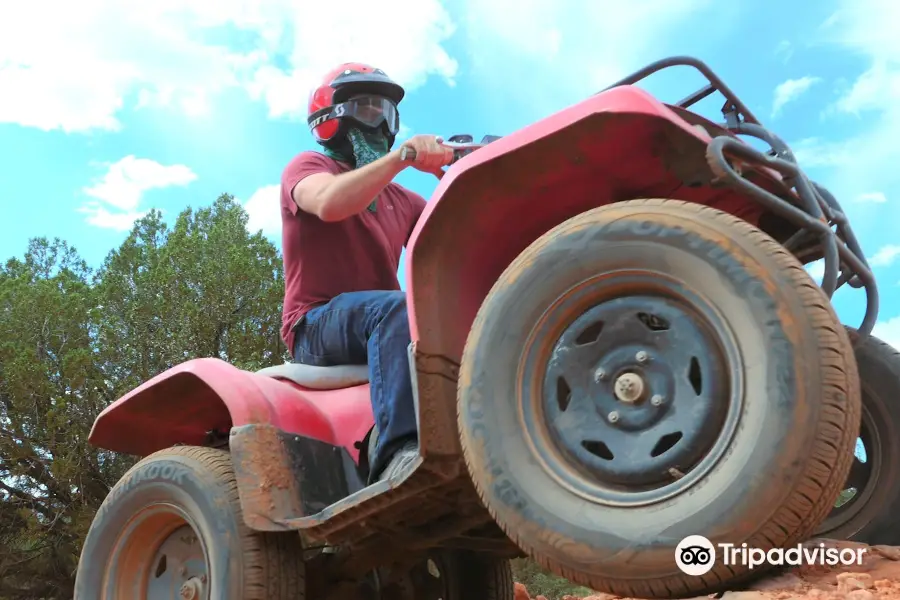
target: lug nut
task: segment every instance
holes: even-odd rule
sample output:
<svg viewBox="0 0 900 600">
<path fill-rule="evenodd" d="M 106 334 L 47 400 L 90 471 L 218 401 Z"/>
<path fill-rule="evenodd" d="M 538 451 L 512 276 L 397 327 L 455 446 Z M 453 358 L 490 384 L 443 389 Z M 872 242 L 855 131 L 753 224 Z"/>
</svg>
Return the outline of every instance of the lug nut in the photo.
<svg viewBox="0 0 900 600">
<path fill-rule="evenodd" d="M 615 411 L 613 411 L 608 414 L 608 421 L 611 423 L 616 423 L 619 419 L 619 413 Z"/>
<path fill-rule="evenodd" d="M 650 401 L 653 406 L 659 406 L 663 404 L 664 400 L 664 398 L 660 395 L 653 395 Z"/>
<path fill-rule="evenodd" d="M 644 364 L 642 363 L 646 363 L 649 359 L 649 354 L 645 351 L 640 351 L 638 352 L 637 352 L 635 357 L 638 362 Z"/>
<path fill-rule="evenodd" d="M 594 378 L 595 382 L 599 382 L 605 380 L 607 377 L 606 371 L 602 368 L 598 368 L 594 373 Z"/>
</svg>

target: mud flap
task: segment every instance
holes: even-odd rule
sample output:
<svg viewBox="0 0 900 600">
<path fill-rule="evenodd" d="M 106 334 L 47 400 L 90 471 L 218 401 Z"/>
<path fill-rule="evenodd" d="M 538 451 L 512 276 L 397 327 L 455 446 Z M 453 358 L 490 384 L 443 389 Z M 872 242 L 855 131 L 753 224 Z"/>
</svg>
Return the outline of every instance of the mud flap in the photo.
<svg viewBox="0 0 900 600">
<path fill-rule="evenodd" d="M 307 437 L 287 433 L 268 424 L 250 424 L 233 428 L 230 434 L 229 447 L 245 523 L 249 528 L 259 531 L 284 531 L 292 528 L 286 521 L 315 515 L 337 502 L 362 489 L 365 479 L 361 478 L 356 465 L 346 449 Z"/>
</svg>

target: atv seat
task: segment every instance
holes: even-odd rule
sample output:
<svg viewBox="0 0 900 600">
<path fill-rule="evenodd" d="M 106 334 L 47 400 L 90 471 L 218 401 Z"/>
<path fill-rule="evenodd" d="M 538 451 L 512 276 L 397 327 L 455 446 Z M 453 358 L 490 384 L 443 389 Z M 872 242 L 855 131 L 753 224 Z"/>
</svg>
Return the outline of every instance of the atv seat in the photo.
<svg viewBox="0 0 900 600">
<path fill-rule="evenodd" d="M 278 379 L 283 379 L 291 381 L 305 388 L 321 390 L 331 390 L 351 387 L 368 383 L 368 367 L 364 365 L 344 365 L 323 367 L 292 363 L 286 363 L 281 365 L 265 368 L 256 372 L 258 374 Z"/>
</svg>

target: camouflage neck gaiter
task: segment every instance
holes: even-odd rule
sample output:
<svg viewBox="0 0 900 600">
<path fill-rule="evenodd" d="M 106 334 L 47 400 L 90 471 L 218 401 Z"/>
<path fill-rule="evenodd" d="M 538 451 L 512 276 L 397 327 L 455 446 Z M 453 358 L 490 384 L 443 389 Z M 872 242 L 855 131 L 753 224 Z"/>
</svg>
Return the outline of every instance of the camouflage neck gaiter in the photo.
<svg viewBox="0 0 900 600">
<path fill-rule="evenodd" d="M 349 157 L 345 151 L 326 148 L 324 153 L 331 158 L 351 164 L 355 168 L 359 168 L 371 163 L 386 155 L 389 151 L 387 139 L 381 131 L 373 132 L 365 132 L 357 128 L 353 128 L 348 131 L 347 137 L 353 156 Z M 366 208 L 371 212 L 376 212 L 377 206 L 377 199 Z"/>
</svg>

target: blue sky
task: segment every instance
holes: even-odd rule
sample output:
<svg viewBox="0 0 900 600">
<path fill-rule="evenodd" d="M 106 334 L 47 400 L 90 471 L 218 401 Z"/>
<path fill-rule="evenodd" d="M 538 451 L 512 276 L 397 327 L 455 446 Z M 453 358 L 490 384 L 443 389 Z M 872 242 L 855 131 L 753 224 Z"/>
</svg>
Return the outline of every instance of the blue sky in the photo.
<svg viewBox="0 0 900 600">
<path fill-rule="evenodd" d="M 308 88 L 318 75 L 339 62 L 355 60 L 377 64 L 408 88 L 408 97 L 400 107 L 405 133 L 505 134 L 576 102 L 648 62 L 673 54 L 692 54 L 710 63 L 766 123 L 794 146 L 807 172 L 839 195 L 880 278 L 882 294 L 880 336 L 900 347 L 900 254 L 900 69 L 900 3 L 893 0 L 819 0 L 718 2 L 710 0 L 400 0 L 380 3 L 345 0 L 333 9 L 296 0 L 159 0 L 141 5 L 110 0 L 37 0 L 0 7 L 0 197 L 6 219 L 0 219 L 0 258 L 22 254 L 30 236 L 58 236 L 70 240 L 94 266 L 123 239 L 135 217 L 154 207 L 172 219 L 184 206 L 209 204 L 222 191 L 232 193 L 245 203 L 253 230 L 260 228 L 279 244 L 277 185 L 282 168 L 295 153 L 314 147 L 304 121 Z M 673 102 L 699 86 L 695 75 L 679 71 L 656 78 L 648 90 Z M 835 300 L 842 318 L 853 325 L 861 318 L 862 294 L 849 289 Z M 412 171 L 399 180 L 428 198 L 437 180 Z"/>
</svg>

